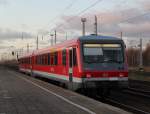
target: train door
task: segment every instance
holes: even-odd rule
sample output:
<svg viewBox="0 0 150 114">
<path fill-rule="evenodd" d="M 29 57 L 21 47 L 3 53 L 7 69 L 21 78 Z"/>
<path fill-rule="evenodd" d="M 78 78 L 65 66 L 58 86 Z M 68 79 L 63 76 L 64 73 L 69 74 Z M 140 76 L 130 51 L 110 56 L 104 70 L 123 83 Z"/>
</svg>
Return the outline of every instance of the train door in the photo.
<svg viewBox="0 0 150 114">
<path fill-rule="evenodd" d="M 73 80 L 73 48 L 69 48 L 69 82 L 72 82 Z"/>
<path fill-rule="evenodd" d="M 34 60 L 34 56 L 32 55 L 30 59 L 30 68 L 31 74 L 29 75 L 33 76 L 33 68 Z"/>
</svg>

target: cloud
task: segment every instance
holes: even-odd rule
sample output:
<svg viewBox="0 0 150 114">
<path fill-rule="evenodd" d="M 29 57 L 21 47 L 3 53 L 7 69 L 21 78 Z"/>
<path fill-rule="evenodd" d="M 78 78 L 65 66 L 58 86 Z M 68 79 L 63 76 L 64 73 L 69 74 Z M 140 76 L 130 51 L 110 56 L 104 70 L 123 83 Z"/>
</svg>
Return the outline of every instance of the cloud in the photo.
<svg viewBox="0 0 150 114">
<path fill-rule="evenodd" d="M 0 27 L 0 40 L 16 39 L 21 38 L 22 38 L 22 34 L 23 36 L 23 38 L 31 38 L 34 36 L 30 33 L 24 32 L 22 32 L 10 29 L 1 29 Z"/>
<path fill-rule="evenodd" d="M 138 0 L 139 2 L 139 3 L 144 10 L 150 10 L 150 1 L 148 0 Z"/>
<path fill-rule="evenodd" d="M 0 45 L 0 50 L 3 49 L 1 50 L 5 49 L 16 48 L 13 46 L 4 46 Z"/>
<path fill-rule="evenodd" d="M 8 3 L 8 1 L 6 0 L 0 0 L 0 5 L 7 5 Z"/>
<path fill-rule="evenodd" d="M 121 31 L 125 33 L 123 34 L 127 36 L 125 37 L 133 37 L 138 35 L 142 33 L 146 37 L 150 36 L 150 26 L 149 22 L 150 18 L 150 14 L 145 15 L 141 15 L 143 14 L 143 11 L 137 8 L 128 8 L 130 9 L 125 9 L 120 11 L 116 10 L 102 12 L 100 11 L 95 12 L 98 18 L 98 27 L 99 33 L 110 34 L 115 34 L 120 32 Z M 58 29 L 59 30 L 62 32 L 66 30 L 67 31 L 73 31 L 80 32 L 80 34 L 82 29 L 81 16 L 63 16 L 61 17 L 63 25 L 63 26 Z M 85 14 L 84 17 L 87 18 L 86 27 L 86 32 L 91 33 L 93 33 L 94 29 L 94 25 L 93 27 L 94 21 L 94 17 L 93 13 L 87 13 L 89 14 Z"/>
<path fill-rule="evenodd" d="M 121 27 L 123 32 L 124 32 L 127 37 L 133 37 L 141 35 L 144 37 L 150 37 L 150 23 L 146 22 L 142 22 L 144 23 L 134 24 L 123 24 L 119 25 L 123 27 Z"/>
</svg>

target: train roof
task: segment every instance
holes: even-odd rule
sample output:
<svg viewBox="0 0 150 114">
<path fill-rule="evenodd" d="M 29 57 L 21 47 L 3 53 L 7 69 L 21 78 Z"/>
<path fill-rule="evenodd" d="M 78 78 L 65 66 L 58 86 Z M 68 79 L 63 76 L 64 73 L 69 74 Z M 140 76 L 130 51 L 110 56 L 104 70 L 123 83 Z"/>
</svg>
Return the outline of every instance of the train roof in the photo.
<svg viewBox="0 0 150 114">
<path fill-rule="evenodd" d="M 29 57 L 30 56 L 34 53 L 35 55 L 40 54 L 48 53 L 53 50 L 53 51 L 58 50 L 60 49 L 58 48 L 63 48 L 67 46 L 70 47 L 68 46 L 75 45 L 79 39 L 81 41 L 87 40 L 86 41 L 90 40 L 89 41 L 93 40 L 91 41 L 98 40 L 109 40 L 113 41 L 111 40 L 115 41 L 113 40 L 118 41 L 122 41 L 122 39 L 115 37 L 109 36 L 95 35 L 85 35 L 87 36 L 83 36 L 76 38 L 75 38 L 71 40 L 66 41 L 55 45 L 56 46 L 50 46 L 46 48 L 41 49 L 33 51 L 32 53 L 27 53 L 20 57 L 19 58 Z"/>
<path fill-rule="evenodd" d="M 110 36 L 96 35 L 88 35 L 86 36 L 82 36 L 78 38 L 81 40 L 123 40 L 121 39 L 116 37 Z"/>
<path fill-rule="evenodd" d="M 31 57 L 33 53 L 34 52 L 28 52 L 30 53 L 26 53 L 18 57 L 20 58 L 18 59 L 22 58 Z"/>
</svg>

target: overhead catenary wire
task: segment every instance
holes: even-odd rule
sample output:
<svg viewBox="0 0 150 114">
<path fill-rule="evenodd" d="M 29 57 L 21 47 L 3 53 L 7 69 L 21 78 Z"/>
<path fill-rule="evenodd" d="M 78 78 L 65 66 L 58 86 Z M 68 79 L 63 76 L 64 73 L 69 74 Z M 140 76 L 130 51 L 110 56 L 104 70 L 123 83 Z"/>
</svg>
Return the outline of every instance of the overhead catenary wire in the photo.
<svg viewBox="0 0 150 114">
<path fill-rule="evenodd" d="M 76 14 L 78 16 L 79 16 L 88 10 L 96 5 L 103 0 L 98 0 L 86 8 Z M 52 31 L 49 32 L 51 32 L 55 29 L 57 29 L 63 26 L 65 24 L 62 23 L 60 24 L 54 28 L 50 30 Z M 69 22 L 68 23 L 76 18 L 73 17 L 75 16 L 71 17 L 65 21 Z"/>
<path fill-rule="evenodd" d="M 44 29 L 47 25 L 51 25 L 49 24 L 55 22 L 57 18 L 61 15 L 65 14 L 65 12 L 72 8 L 72 6 L 79 0 L 72 0 L 71 3 L 61 10 L 61 12 L 53 18 L 47 23 L 45 27 L 42 28 Z"/>
<path fill-rule="evenodd" d="M 147 15 L 150 14 L 150 10 L 148 10 L 148 11 L 142 14 L 141 14 L 131 17 L 121 20 L 119 22 L 115 22 L 112 24 L 122 24 L 130 21 L 134 19 L 142 17 Z M 121 29 L 121 31 L 121 38 L 123 33 Z M 103 25 L 105 24 L 101 24 L 101 26 Z"/>
<path fill-rule="evenodd" d="M 133 17 L 128 18 L 119 22 L 119 23 L 128 22 L 131 20 L 135 19 L 136 18 L 144 16 L 150 14 L 150 10 L 149 12 L 147 12 L 143 14 L 137 15 Z"/>
</svg>

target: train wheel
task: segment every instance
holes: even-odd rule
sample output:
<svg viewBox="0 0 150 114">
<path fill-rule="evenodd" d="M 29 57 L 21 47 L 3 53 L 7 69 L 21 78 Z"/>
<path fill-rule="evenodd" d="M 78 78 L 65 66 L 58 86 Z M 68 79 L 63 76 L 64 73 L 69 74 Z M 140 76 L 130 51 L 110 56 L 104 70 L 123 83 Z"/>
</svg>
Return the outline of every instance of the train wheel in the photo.
<svg viewBox="0 0 150 114">
<path fill-rule="evenodd" d="M 69 90 L 73 90 L 73 83 L 71 82 L 69 82 L 67 86 L 67 87 Z"/>
</svg>

